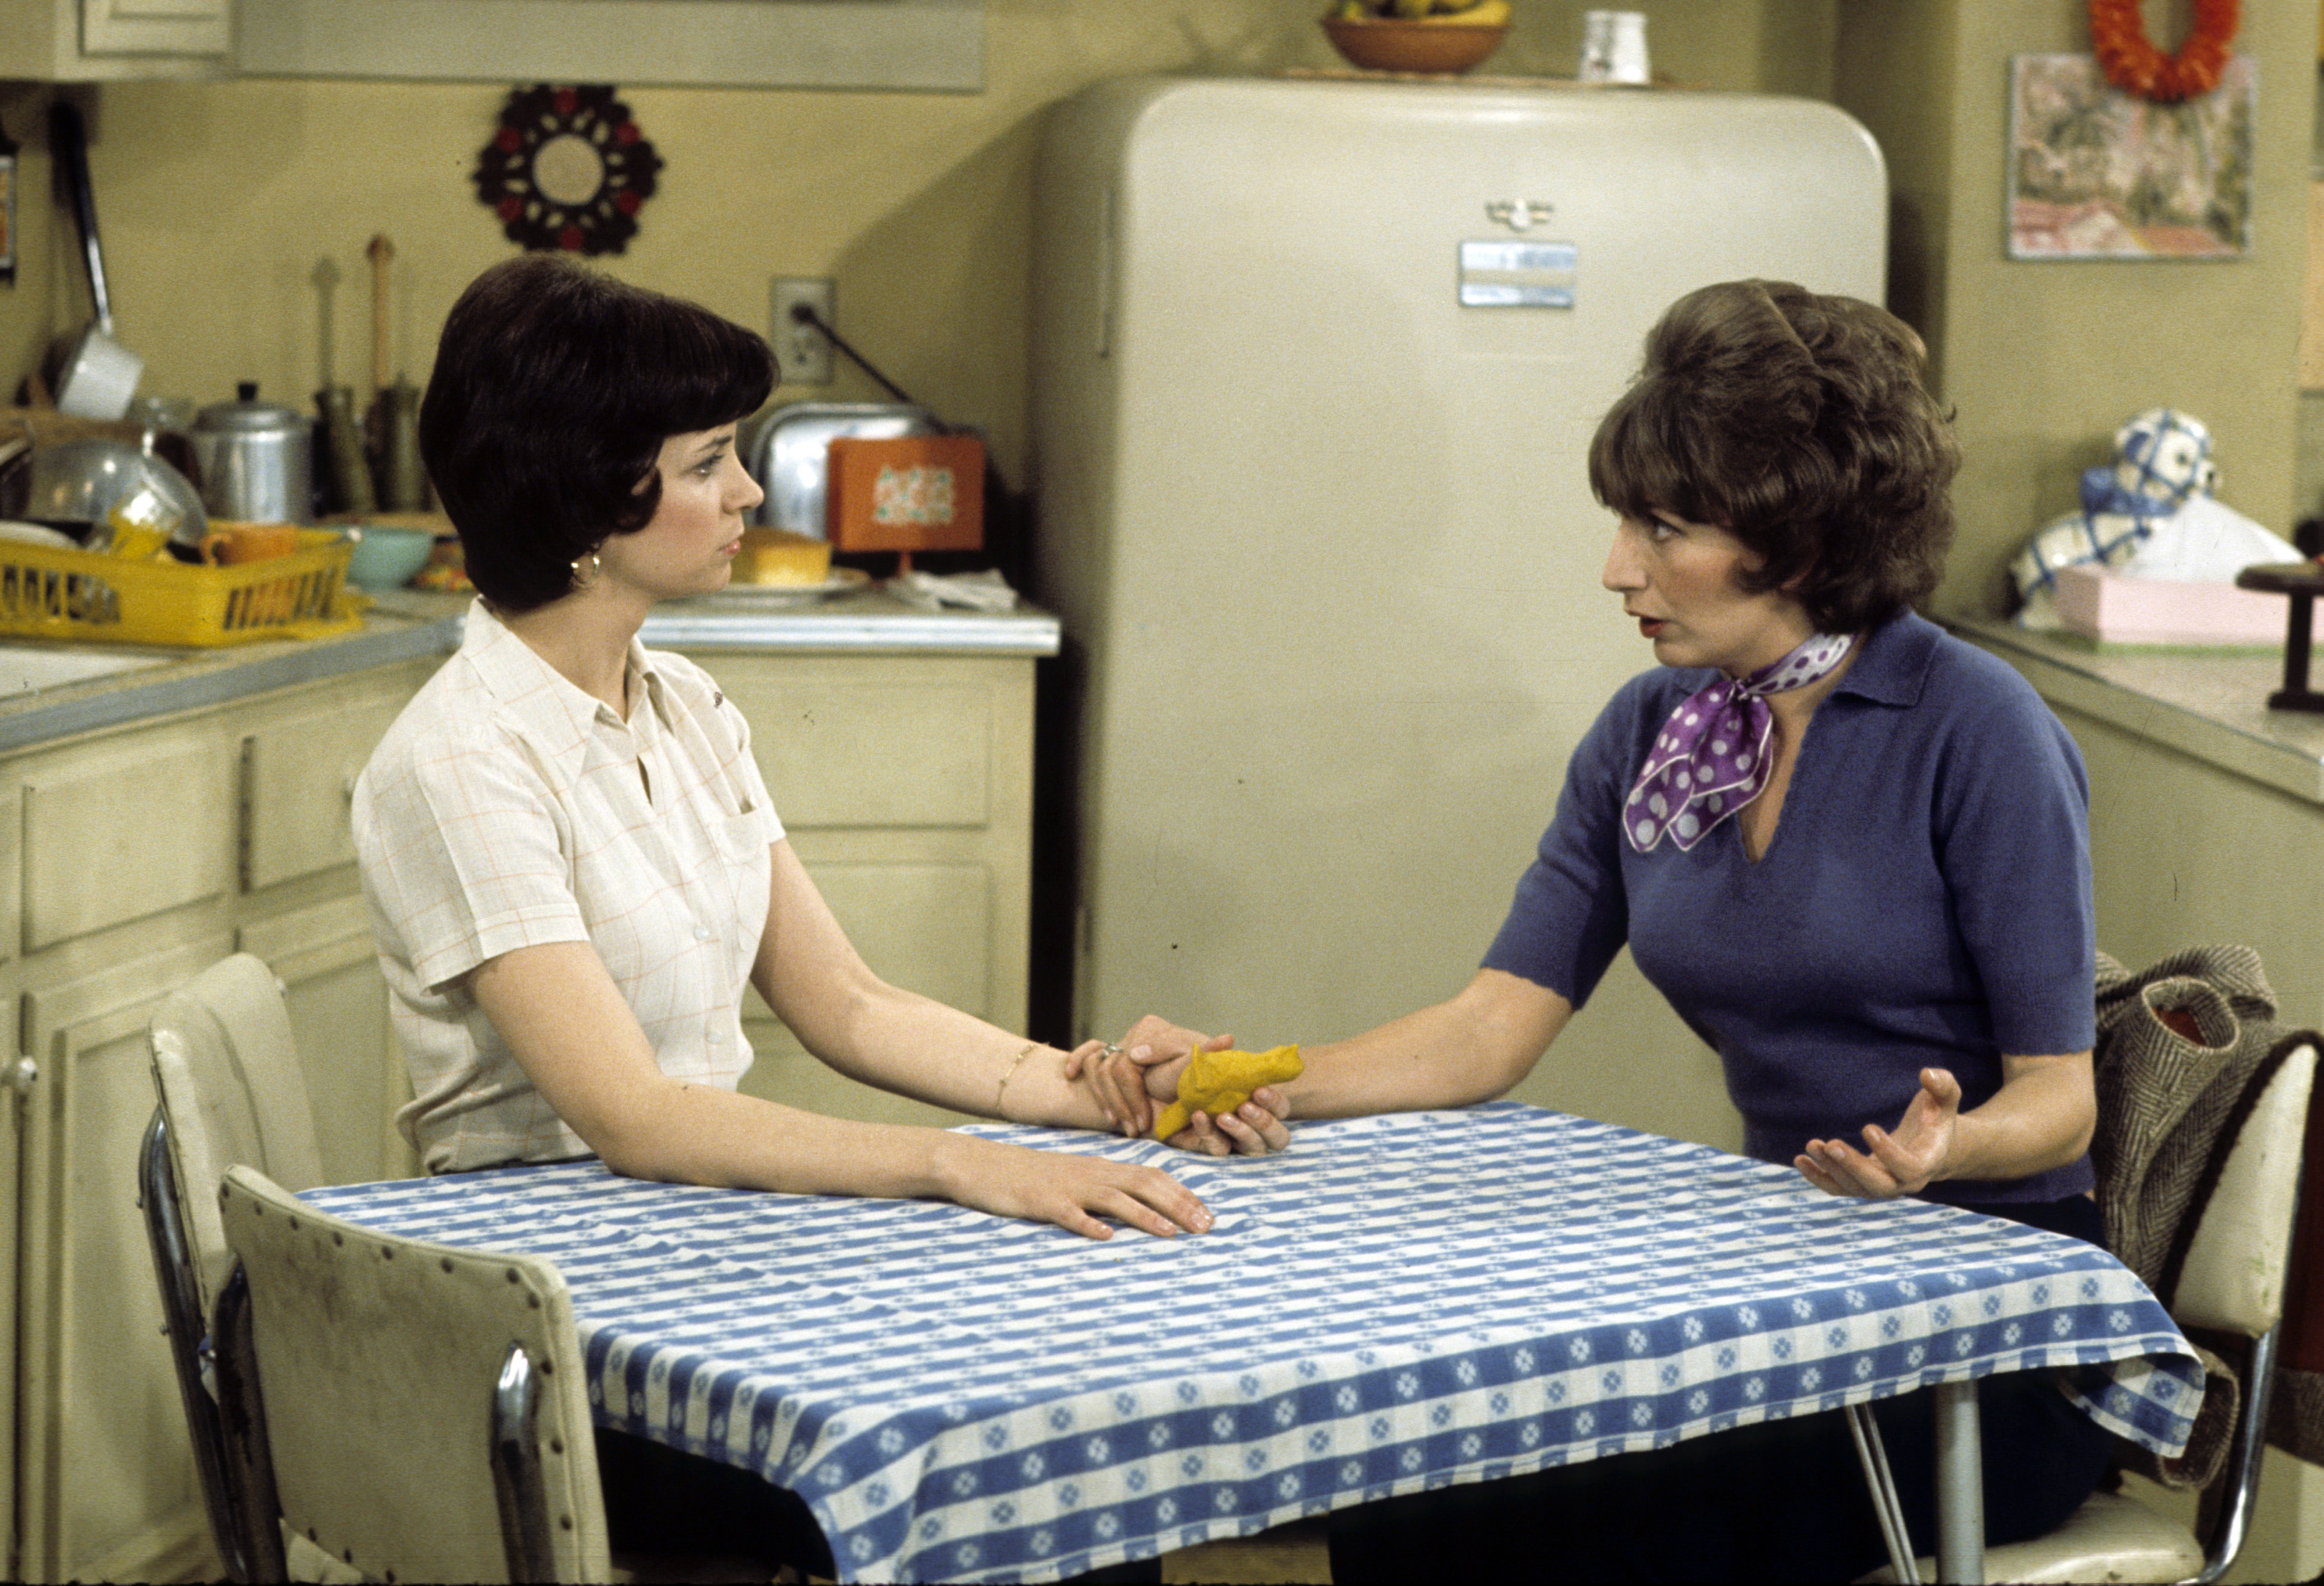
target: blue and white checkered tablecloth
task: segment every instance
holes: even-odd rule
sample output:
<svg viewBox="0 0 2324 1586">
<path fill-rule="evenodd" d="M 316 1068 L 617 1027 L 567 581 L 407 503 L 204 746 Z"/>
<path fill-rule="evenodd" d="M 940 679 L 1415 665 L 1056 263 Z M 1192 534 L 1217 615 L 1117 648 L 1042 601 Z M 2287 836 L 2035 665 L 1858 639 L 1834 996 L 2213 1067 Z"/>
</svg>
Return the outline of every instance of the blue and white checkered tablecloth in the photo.
<svg viewBox="0 0 2324 1586">
<path fill-rule="evenodd" d="M 845 1580 L 1043 1581 L 1422 1488 L 1526 1472 L 1998 1371 L 2062 1367 L 2083 1409 L 2112 1430 L 2166 1453 L 2184 1445 L 2204 1373 L 2159 1304 L 2126 1268 L 2089 1244 L 1945 1207 L 1827 1197 L 1786 1168 L 1506 1102 L 1467 1110 L 1298 1125 L 1288 1153 L 1215 1160 L 1111 1137 L 976 1125 L 994 1138 L 1166 1166 L 1202 1195 L 1218 1219 L 1210 1233 L 1164 1241 L 1126 1230 L 1102 1242 L 936 1203 L 835 1199 L 650 1184 L 615 1177 L 595 1160 L 308 1192 L 312 1205 L 370 1227 L 455 1245 L 528 1251 L 556 1262 L 574 1292 L 600 1422 L 757 1471 L 807 1499 Z"/>
</svg>

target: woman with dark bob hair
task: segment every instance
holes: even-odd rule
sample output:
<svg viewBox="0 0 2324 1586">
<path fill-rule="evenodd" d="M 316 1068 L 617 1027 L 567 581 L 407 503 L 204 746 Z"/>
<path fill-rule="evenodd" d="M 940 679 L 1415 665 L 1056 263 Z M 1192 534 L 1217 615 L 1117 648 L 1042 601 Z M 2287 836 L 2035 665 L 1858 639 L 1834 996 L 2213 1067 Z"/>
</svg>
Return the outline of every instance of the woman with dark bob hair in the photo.
<svg viewBox="0 0 2324 1586">
<path fill-rule="evenodd" d="M 1622 948 L 1719 1055 L 1753 1157 L 1791 1165 L 1821 1191 L 1865 1197 L 1923 1196 L 2098 1241 L 2091 1164 L 2094 946 L 2084 770 L 2070 738 L 2015 672 L 1911 612 L 1940 576 L 1958 453 L 1914 332 L 1880 308 L 1775 281 L 1711 285 L 1678 300 L 1649 334 L 1642 373 L 1603 419 L 1589 455 L 1593 490 L 1620 518 L 1602 576 L 1661 663 L 1619 689 L 1572 755 L 1553 818 L 1480 973 L 1452 999 L 1305 1055 L 1305 1074 L 1219 1130 L 1249 1149 L 1277 1120 L 1461 1106 L 1499 1096 L 1529 1073 Z M 1368 1506 L 1339 1518 L 1333 1578 L 1852 1579 L 1885 1553 L 1838 1413 L 1739 1429 L 1679 1446 Z M 1981 1383 L 1989 1537 L 2019 1541 L 2061 1524 L 2096 1485 L 2111 1440 L 2041 1374 L 2010 1374 Z M 1098 1060 L 1116 1109 L 1136 1128 L 1202 1037 L 1150 1019 L 1130 1032 L 1148 1052 Z M 1877 1406 L 1919 1547 L 1933 1543 L 1929 1395 Z"/>
<path fill-rule="evenodd" d="M 399 1120 L 432 1173 L 596 1154 L 617 1172 L 641 1177 L 807 1193 L 935 1197 L 1109 1238 L 1111 1218 L 1162 1236 L 1207 1227 L 1210 1213 L 1164 1172 L 932 1130 L 841 1120 L 748 1097 L 735 1088 L 752 1055 L 741 1025 L 745 986 L 755 986 L 810 1052 L 852 1077 L 945 1107 L 1029 1123 L 1106 1128 L 1093 1086 L 1065 1076 L 1065 1055 L 881 982 L 855 954 L 787 842 L 751 753 L 749 724 L 699 668 L 636 641 L 655 601 L 713 594 L 726 584 L 747 513 L 763 496 L 736 455 L 735 423 L 764 402 L 776 375 L 762 339 L 703 309 L 550 257 L 531 255 L 485 271 L 448 315 L 421 414 L 421 449 L 479 592 L 459 650 L 420 690 L 381 743 L 357 784 L 353 818 L 362 873 L 416 1096 Z"/>
</svg>

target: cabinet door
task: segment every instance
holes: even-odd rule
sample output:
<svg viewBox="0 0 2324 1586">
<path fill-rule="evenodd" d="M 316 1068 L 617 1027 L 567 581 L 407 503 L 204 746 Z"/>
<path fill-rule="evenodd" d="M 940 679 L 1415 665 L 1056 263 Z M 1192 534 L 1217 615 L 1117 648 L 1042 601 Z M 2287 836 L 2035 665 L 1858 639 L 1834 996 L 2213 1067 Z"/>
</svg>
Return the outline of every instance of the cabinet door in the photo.
<svg viewBox="0 0 2324 1586">
<path fill-rule="evenodd" d="M 7 1241 L 0 1252 L 0 1362 L 11 1367 L 19 1360 L 19 1236 L 21 1208 L 22 1137 L 30 1102 L 27 1094 L 35 1066 L 18 1062 L 19 1055 L 11 1048 L 0 1047 L 0 1060 L 12 1065 L 11 1086 L 0 1094 L 0 1239 Z M 17 1442 L 13 1435 L 0 1438 L 0 1566 L 8 1581 L 29 1580 L 18 1520 Z M 19 1426 L 19 1370 L 0 1368 L 0 1414 L 8 1428 Z"/>
<path fill-rule="evenodd" d="M 23 788 L 14 779 L 0 779 L 0 964 L 11 963 L 19 956 L 23 939 L 22 908 L 23 890 L 21 843 L 23 834 Z"/>
<path fill-rule="evenodd" d="M 1028 658 L 940 655 L 716 655 L 699 658 L 752 724 L 754 753 L 793 846 L 870 964 L 886 978 L 1013 1028 L 1024 1020 L 1029 935 L 1033 662 Z"/>
<path fill-rule="evenodd" d="M 215 78 L 231 67 L 232 0 L 0 0 L 0 79 L 60 82 Z"/>
<path fill-rule="evenodd" d="M 162 1326 L 158 1287 L 137 1203 L 135 1172 L 140 1140 L 155 1105 L 144 1026 L 156 1001 L 228 951 L 224 938 L 193 942 L 23 997 L 23 1028 L 38 1070 L 24 1104 L 20 1230 L 21 1354 L 17 1430 L 19 1571 L 31 1581 L 182 1579 L 215 1563 Z"/>
<path fill-rule="evenodd" d="M 418 1175 L 417 1160 L 393 1124 L 394 1113 L 410 1096 L 408 1074 L 388 1021 L 387 991 L 364 905 L 359 898 L 345 898 L 243 926 L 236 946 L 265 961 L 284 984 L 296 1047 L 305 1076 L 326 1183 L 354 1183 Z"/>
</svg>

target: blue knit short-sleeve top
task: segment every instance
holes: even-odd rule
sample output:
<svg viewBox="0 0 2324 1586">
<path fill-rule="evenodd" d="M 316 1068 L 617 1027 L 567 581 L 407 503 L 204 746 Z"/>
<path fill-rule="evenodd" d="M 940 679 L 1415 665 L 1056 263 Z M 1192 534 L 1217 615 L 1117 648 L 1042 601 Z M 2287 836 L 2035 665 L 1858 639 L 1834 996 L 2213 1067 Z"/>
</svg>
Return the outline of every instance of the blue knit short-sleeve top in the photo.
<svg viewBox="0 0 2324 1586">
<path fill-rule="evenodd" d="M 1896 1125 L 1928 1065 L 1951 1070 L 1970 1109 L 2000 1088 L 2002 1056 L 2075 1053 L 2093 1045 L 2094 935 L 2084 768 L 2075 744 L 2029 685 L 2005 664 L 1907 612 L 1868 633 L 1855 662 L 1818 707 L 1794 764 L 1775 837 L 1755 863 L 1730 819 L 1686 853 L 1667 843 L 1641 854 L 1622 838 L 1619 811 L 1651 742 L 1678 701 L 1715 678 L 1710 671 L 1656 669 L 1618 692 L 1573 754 L 1554 817 L 1484 964 L 1543 984 L 1581 1007 L 1626 940 L 1643 973 L 1719 1056 L 1753 1157 L 1788 1164 L 1810 1138 L 1840 1138 L 1860 1148 L 1863 1124 Z M 2053 1200 L 2091 1187 L 2089 1158 L 2017 1181 L 1935 1183 L 1927 1198 L 1967 1203 Z"/>
</svg>

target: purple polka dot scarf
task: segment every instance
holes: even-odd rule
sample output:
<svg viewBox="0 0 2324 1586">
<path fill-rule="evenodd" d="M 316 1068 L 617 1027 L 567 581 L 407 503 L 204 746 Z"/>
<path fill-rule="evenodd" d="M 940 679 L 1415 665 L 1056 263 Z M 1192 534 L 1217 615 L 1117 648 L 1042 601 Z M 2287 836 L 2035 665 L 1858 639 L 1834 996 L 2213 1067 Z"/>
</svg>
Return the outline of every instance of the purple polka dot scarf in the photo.
<svg viewBox="0 0 2324 1586">
<path fill-rule="evenodd" d="M 1738 680 L 1723 678 L 1682 701 L 1665 722 L 1624 806 L 1624 831 L 1634 850 L 1650 853 L 1666 834 L 1680 851 L 1691 850 L 1709 831 L 1761 794 L 1769 778 L 1773 714 L 1764 696 L 1802 687 L 1831 673 L 1849 653 L 1855 636 L 1814 635 L 1776 661 Z"/>
</svg>

